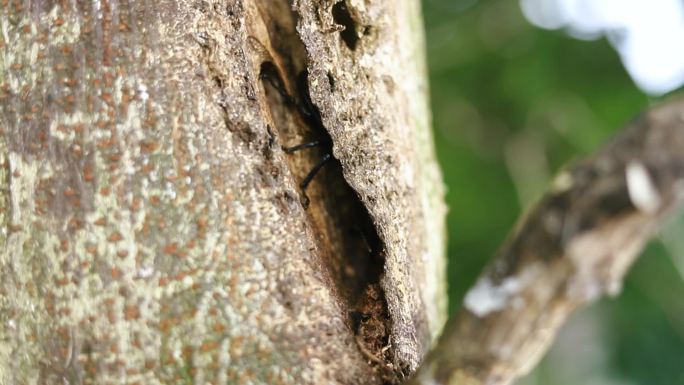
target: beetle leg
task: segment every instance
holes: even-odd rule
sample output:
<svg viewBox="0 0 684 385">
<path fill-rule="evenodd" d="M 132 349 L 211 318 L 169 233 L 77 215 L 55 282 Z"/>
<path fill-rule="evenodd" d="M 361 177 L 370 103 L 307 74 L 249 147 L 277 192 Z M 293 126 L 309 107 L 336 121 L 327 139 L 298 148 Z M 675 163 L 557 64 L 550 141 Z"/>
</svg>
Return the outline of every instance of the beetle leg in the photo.
<svg viewBox="0 0 684 385">
<path fill-rule="evenodd" d="M 331 143 L 327 140 L 314 140 L 314 141 L 303 143 L 295 146 L 289 147 L 282 146 L 283 151 L 289 154 L 291 154 L 301 150 L 330 144 Z"/>
<path fill-rule="evenodd" d="M 300 187 L 302 191 L 303 197 L 303 204 L 306 209 L 310 202 L 310 201 L 306 193 L 307 188 L 313 179 L 320 170 L 326 163 L 332 159 L 332 153 L 326 153 L 321 159 L 311 170 L 306 176 L 300 184 Z"/>
</svg>

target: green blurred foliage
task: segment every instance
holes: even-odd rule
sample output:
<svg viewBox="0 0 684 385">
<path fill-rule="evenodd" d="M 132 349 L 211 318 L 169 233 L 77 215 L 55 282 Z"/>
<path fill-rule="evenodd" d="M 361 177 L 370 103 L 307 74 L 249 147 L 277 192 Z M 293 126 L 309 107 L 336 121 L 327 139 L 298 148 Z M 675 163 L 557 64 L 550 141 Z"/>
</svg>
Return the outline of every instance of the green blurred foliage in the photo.
<svg viewBox="0 0 684 385">
<path fill-rule="evenodd" d="M 635 86 L 620 62 L 619 57 L 606 40 L 586 41 L 573 39 L 561 31 L 547 31 L 533 27 L 523 18 L 517 1 L 423 0 L 434 125 L 437 151 L 448 189 L 447 200 L 448 205 L 450 312 L 457 310 L 465 293 L 525 208 L 539 196 L 554 173 L 566 163 L 597 148 L 621 127 L 653 102 Z M 649 248 L 630 273 L 621 297 L 604 300 L 574 317 L 563 332 L 574 338 L 561 338 L 539 368 L 520 383 L 553 385 L 578 384 L 610 385 L 625 384 L 663 385 L 684 384 L 684 285 L 669 256 L 660 245 Z"/>
</svg>

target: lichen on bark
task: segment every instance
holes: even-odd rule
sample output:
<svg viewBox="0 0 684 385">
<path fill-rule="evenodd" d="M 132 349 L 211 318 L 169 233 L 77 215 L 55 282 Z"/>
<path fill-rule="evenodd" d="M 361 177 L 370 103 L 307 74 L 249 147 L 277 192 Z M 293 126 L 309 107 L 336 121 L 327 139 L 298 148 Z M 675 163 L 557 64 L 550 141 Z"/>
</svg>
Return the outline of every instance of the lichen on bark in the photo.
<svg viewBox="0 0 684 385">
<path fill-rule="evenodd" d="M 373 230 L 379 235 L 385 262 L 381 284 L 388 307 L 392 353 L 384 364 L 413 370 L 444 319 L 442 189 L 431 148 L 420 35 L 402 25 L 416 26 L 418 1 L 368 3 L 347 1 L 360 41 L 351 53 L 331 16 L 333 2 L 295 2 L 290 32 L 269 30 L 288 21 L 271 23 L 269 7 L 289 8 L 286 2 L 246 0 L 188 1 L 7 2 L 0 10 L 0 219 L 3 248 L 0 257 L 0 383 L 206 383 L 333 384 L 379 383 L 386 379 L 384 369 L 370 362 L 358 345 L 350 316 L 353 306 L 345 300 L 333 262 L 350 237 L 326 219 L 336 207 L 324 182 L 335 176 L 331 170 L 311 186 L 312 206 L 307 210 L 301 204 L 298 183 L 313 159 L 293 158 L 280 150 L 285 140 L 302 138 L 307 129 L 292 106 L 277 100 L 260 77 L 263 63 L 273 61 L 290 92 L 297 67 L 309 70 L 308 84 L 341 165 L 340 181 L 371 217 Z M 283 47 L 293 36 L 300 40 L 302 52 L 285 61 Z M 336 90 L 327 89 L 329 69 Z"/>
</svg>

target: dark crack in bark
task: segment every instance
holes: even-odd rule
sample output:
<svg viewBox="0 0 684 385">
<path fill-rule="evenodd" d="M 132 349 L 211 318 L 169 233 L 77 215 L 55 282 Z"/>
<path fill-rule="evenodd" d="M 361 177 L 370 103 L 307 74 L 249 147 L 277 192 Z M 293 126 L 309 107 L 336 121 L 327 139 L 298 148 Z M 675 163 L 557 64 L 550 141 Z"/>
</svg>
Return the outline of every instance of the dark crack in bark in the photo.
<svg viewBox="0 0 684 385">
<path fill-rule="evenodd" d="M 387 309 L 387 303 L 379 282 L 384 270 L 384 247 L 367 209 L 345 179 L 339 161 L 333 157 L 315 176 L 305 192 L 300 190 L 300 199 L 307 212 L 319 251 L 329 270 L 338 296 L 347 309 L 348 324 L 356 336 L 356 341 L 360 351 L 385 384 L 398 383 L 398 371 L 392 363 L 392 353 L 389 338 L 391 319 Z M 270 38 L 277 57 L 268 58 L 261 65 L 260 75 L 278 139 L 279 144 L 285 149 L 305 143 L 317 142 L 321 144 L 285 156 L 297 184 L 302 182 L 323 157 L 332 154 L 332 141 L 321 121 L 318 109 L 311 102 L 308 89 L 307 62 L 305 49 L 295 28 L 297 16 L 285 1 L 269 1 L 263 3 L 260 11 L 268 29 Z"/>
</svg>

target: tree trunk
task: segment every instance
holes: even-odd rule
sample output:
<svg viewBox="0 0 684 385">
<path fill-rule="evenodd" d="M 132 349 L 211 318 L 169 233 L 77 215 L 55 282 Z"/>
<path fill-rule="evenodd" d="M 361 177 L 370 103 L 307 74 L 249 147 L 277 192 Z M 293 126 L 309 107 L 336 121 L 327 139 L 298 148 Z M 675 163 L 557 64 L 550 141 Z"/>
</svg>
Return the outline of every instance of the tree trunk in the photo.
<svg viewBox="0 0 684 385">
<path fill-rule="evenodd" d="M 294 0 L 161 1 L 0 1 L 0 242 L 0 384 L 398 384 L 415 372 L 408 384 L 509 384 L 536 364 L 568 313 L 605 293 L 616 294 L 625 272 L 655 228 L 684 201 L 684 100 L 674 101 L 645 114 L 605 148 L 559 176 L 543 200 L 525 216 L 436 342 L 445 314 L 443 187 L 434 157 L 427 105 L 422 31 L 418 1 Z"/>
<path fill-rule="evenodd" d="M 415 369 L 445 320 L 443 190 L 432 147 L 427 106 L 422 30 L 418 1 L 340 1 L 286 0 L 166 1 L 8 1 L 0 3 L 0 210 L 2 253 L 0 257 L 0 384 L 153 384 L 157 383 L 268 384 L 366 384 L 397 383 Z M 333 154 L 305 192 L 298 185 L 326 154 Z M 283 149 L 315 140 L 318 145 L 295 153 Z"/>
</svg>

